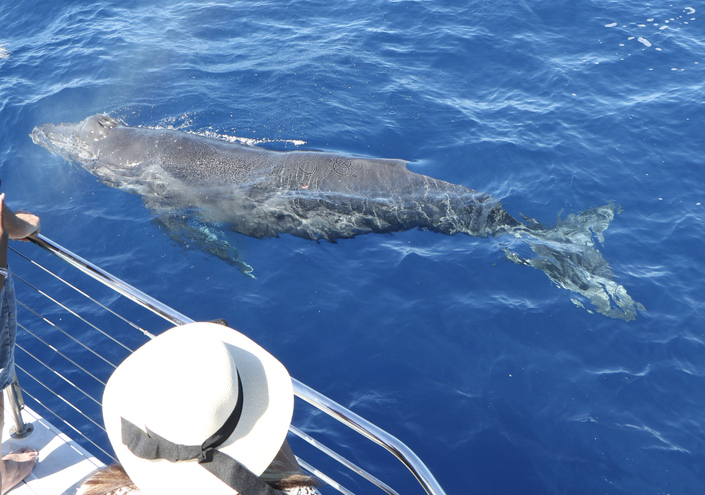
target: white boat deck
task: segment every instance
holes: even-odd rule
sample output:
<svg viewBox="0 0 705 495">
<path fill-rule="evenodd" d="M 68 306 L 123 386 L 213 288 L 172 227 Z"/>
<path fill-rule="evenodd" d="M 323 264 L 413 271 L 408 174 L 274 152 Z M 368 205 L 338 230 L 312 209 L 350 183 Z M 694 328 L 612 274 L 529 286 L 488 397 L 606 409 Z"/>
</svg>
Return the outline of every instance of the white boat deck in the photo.
<svg viewBox="0 0 705 495">
<path fill-rule="evenodd" d="M 3 455 L 25 446 L 32 447 L 39 451 L 39 461 L 33 471 L 24 481 L 8 492 L 8 495 L 74 495 L 78 487 L 84 478 L 98 467 L 105 465 L 27 406 L 21 411 L 25 423 L 31 423 L 34 427 L 34 431 L 25 438 L 17 439 L 11 437 L 10 430 L 14 425 L 11 415 L 6 409 L 4 427 L 2 433 L 2 451 Z"/>
</svg>

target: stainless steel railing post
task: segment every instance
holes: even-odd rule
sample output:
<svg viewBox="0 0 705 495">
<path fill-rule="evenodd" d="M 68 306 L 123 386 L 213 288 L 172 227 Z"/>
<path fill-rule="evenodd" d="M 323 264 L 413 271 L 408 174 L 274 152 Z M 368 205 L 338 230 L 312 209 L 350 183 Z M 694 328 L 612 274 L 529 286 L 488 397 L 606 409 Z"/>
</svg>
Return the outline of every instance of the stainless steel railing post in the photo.
<svg viewBox="0 0 705 495">
<path fill-rule="evenodd" d="M 34 426 L 30 423 L 25 423 L 20 412 L 24 407 L 24 402 L 22 396 L 21 390 L 16 373 L 13 382 L 5 390 L 6 398 L 8 403 L 6 409 L 9 407 L 15 425 L 10 430 L 11 436 L 14 438 L 25 438 L 34 431 Z"/>
</svg>

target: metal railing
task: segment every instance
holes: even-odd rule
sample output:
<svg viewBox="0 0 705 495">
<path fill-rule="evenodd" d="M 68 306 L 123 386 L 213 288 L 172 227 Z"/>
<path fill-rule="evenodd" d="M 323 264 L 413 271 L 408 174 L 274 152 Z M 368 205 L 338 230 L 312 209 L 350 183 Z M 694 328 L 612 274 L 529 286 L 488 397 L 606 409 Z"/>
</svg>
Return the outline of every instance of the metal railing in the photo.
<svg viewBox="0 0 705 495">
<path fill-rule="evenodd" d="M 23 438 L 30 435 L 33 431 L 33 425 L 30 423 L 24 423 L 21 413 L 21 411 L 24 407 L 24 402 L 22 396 L 16 373 L 14 379 L 6 392 L 9 404 L 9 409 L 12 415 L 14 426 L 10 429 L 10 433 L 13 438 Z"/>
<path fill-rule="evenodd" d="M 429 470 L 413 451 L 395 437 L 341 405 L 292 377 L 294 394 L 307 403 L 390 452 L 410 470 L 426 493 L 430 495 L 446 495 Z M 64 248 L 44 236 L 40 235 L 31 241 L 109 288 L 175 325 L 182 325 L 195 321 L 121 280 L 99 267 Z M 390 495 L 398 495 L 397 491 L 365 470 L 292 425 L 290 432 Z M 20 436 L 29 434 L 19 412 L 24 402 L 16 380 L 7 392 L 16 423 L 14 435 Z M 153 334 L 123 317 L 27 256 L 13 249 L 16 254 L 58 279 L 138 330 L 147 337 L 154 338 Z M 321 479 L 328 485 L 345 494 L 353 493 L 297 456 L 302 467 Z M 31 311 L 84 347 L 84 345 L 62 330 L 54 323 L 27 307 Z M 63 356 L 100 383 L 104 386 L 104 382 L 67 357 Z M 64 308 L 97 330 L 102 331 L 69 308 Z M 19 368 L 60 398 L 57 393 L 23 369 Z M 56 303 L 60 303 L 25 281 L 17 278 Z M 99 401 L 86 392 L 77 388 L 99 406 Z M 113 368 L 117 366 L 102 356 L 97 356 Z M 113 457 L 91 440 L 86 439 L 105 454 Z M 40 359 L 20 347 L 33 358 L 46 366 Z M 92 423 L 102 429 L 101 425 L 84 414 Z M 129 347 L 115 341 L 129 352 Z M 62 376 L 64 380 L 76 387 L 70 380 Z M 75 429 L 70 423 L 66 422 L 70 428 Z M 109 339 L 114 339 L 103 332 Z"/>
</svg>

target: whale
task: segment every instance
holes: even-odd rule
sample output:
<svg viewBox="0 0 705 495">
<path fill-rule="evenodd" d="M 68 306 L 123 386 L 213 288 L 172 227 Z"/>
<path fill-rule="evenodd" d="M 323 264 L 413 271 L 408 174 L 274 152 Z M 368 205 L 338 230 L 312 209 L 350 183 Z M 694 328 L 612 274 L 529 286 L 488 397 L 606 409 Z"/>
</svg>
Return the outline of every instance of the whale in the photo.
<svg viewBox="0 0 705 495">
<path fill-rule="evenodd" d="M 107 116 L 98 115 L 87 118 L 79 124 L 43 125 L 32 134 L 36 143 L 48 145 L 70 160 L 77 161 L 107 184 L 150 198 L 153 207 L 170 207 L 185 205 L 201 210 L 213 221 L 227 222 L 236 232 L 259 238 L 288 234 L 312 240 L 334 240 L 369 233 L 398 232 L 418 228 L 449 234 L 462 233 L 478 236 L 497 235 L 519 225 L 490 195 L 409 171 L 403 160 L 348 157 L 330 153 L 299 151 L 283 152 L 216 140 L 169 129 L 130 128 Z"/>
<path fill-rule="evenodd" d="M 323 151 L 277 151 L 168 128 L 131 127 L 107 115 L 93 115 L 78 123 L 44 124 L 35 127 L 31 134 L 33 142 L 92 173 L 104 184 L 141 196 L 146 206 L 165 222 L 195 215 L 205 225 L 226 225 L 236 232 L 255 238 L 276 237 L 285 234 L 311 240 L 332 242 L 370 233 L 392 233 L 418 229 L 449 235 L 464 234 L 476 237 L 497 237 L 507 234 L 526 239 L 539 258 L 529 259 L 505 248 L 507 260 L 540 269 L 557 285 L 586 297 L 599 313 L 616 318 L 633 319 L 640 306 L 631 299 L 622 286 L 614 282 L 611 269 L 595 246 L 595 238 L 604 242 L 603 234 L 618 209 L 612 204 L 571 215 L 554 227 L 548 228 L 525 216 L 522 222 L 511 216 L 491 194 L 410 171 L 405 160 L 351 156 Z M 218 241 L 212 230 L 189 228 L 217 245 Z M 237 261 L 244 272 L 252 269 L 245 262 Z"/>
</svg>

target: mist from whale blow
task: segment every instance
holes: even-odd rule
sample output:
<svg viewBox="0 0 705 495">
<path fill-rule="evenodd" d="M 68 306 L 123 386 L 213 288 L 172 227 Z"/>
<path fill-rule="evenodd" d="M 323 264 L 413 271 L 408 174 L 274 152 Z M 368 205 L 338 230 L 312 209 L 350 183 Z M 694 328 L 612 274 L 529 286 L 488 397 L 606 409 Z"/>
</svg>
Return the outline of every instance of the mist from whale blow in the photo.
<svg viewBox="0 0 705 495">
<path fill-rule="evenodd" d="M 506 249 L 509 261 L 541 269 L 559 286 L 584 296 L 594 305 L 597 312 L 610 317 L 632 320 L 643 307 L 633 301 L 622 286 L 613 281 L 613 274 L 607 262 L 595 247 L 594 239 L 604 242 L 603 233 L 614 217 L 617 208 L 612 204 L 571 215 L 551 229 L 528 217 L 525 225 L 508 214 L 496 199 L 485 193 L 409 171 L 404 160 L 348 157 L 330 153 L 303 151 L 280 152 L 215 139 L 170 129 L 132 128 L 106 115 L 96 115 L 76 124 L 45 124 L 34 128 L 31 135 L 33 142 L 66 159 L 80 164 L 107 185 L 140 195 L 148 208 L 176 235 L 197 240 L 210 252 L 231 261 L 248 275 L 252 268 L 237 257 L 237 252 L 211 231 L 214 225 L 224 223 L 237 232 L 257 238 L 289 234 L 307 239 L 333 241 L 362 234 L 399 232 L 416 228 L 451 235 L 462 233 L 478 237 L 499 236 L 508 233 L 526 240 L 539 258 L 528 259 Z"/>
</svg>

